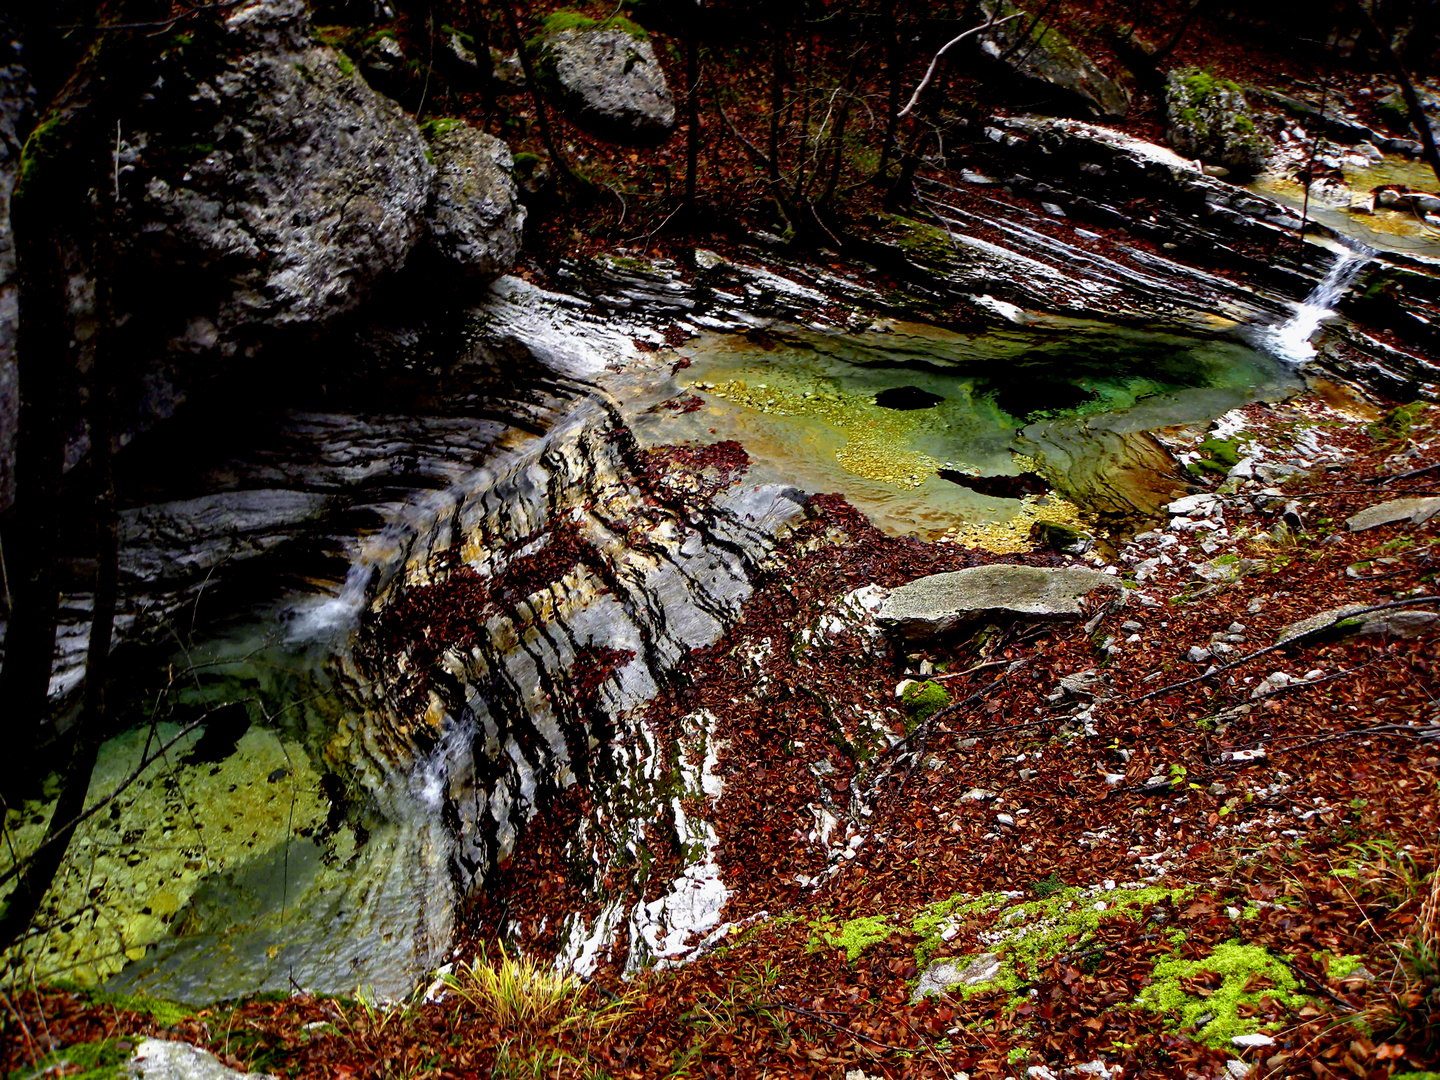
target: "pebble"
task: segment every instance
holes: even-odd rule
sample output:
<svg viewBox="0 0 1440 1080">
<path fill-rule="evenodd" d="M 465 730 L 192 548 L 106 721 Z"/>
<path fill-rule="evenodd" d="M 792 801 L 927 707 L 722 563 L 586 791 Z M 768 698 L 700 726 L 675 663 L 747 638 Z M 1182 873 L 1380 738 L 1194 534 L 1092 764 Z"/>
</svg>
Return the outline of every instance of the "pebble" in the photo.
<svg viewBox="0 0 1440 1080">
<path fill-rule="evenodd" d="M 1203 663 L 1211 659 L 1212 651 L 1199 645 L 1190 647 L 1187 654 L 1187 658 L 1189 662 L 1198 664 Z"/>
</svg>

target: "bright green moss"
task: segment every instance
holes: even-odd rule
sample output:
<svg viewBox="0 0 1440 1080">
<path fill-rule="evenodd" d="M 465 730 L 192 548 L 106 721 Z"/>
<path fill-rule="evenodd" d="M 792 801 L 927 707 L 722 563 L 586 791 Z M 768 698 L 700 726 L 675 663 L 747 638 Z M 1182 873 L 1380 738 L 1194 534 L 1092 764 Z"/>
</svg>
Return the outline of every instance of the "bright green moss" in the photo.
<svg viewBox="0 0 1440 1080">
<path fill-rule="evenodd" d="M 1040 899 L 1018 903 L 1007 899 L 1003 893 L 987 893 L 973 898 L 962 894 L 929 906 L 912 920 L 912 930 L 922 938 L 914 953 L 918 968 L 925 968 L 941 944 L 947 924 L 958 925 L 977 915 L 998 911 L 990 929 L 1001 932 L 1000 938 L 986 947 L 998 957 L 1001 965 L 993 979 L 959 990 L 962 996 L 1019 988 L 1024 982 L 1016 965 L 1032 970 L 1057 955 L 1082 951 L 1102 923 L 1121 918 L 1138 918 L 1149 905 L 1182 900 L 1192 889 L 1170 889 L 1153 886 L 1139 889 L 1118 889 L 1106 892 L 1064 886 Z M 1183 939 L 1183 932 L 1175 931 L 1172 940 Z"/>
<path fill-rule="evenodd" d="M 1239 1007 L 1242 1003 L 1259 1008 L 1262 998 L 1267 996 L 1286 1007 L 1297 1008 L 1309 999 L 1298 992 L 1298 980 L 1281 961 L 1263 947 L 1231 941 L 1218 946 L 1208 957 L 1193 961 L 1172 957 L 1159 960 L 1154 966 L 1151 983 L 1135 1001 L 1143 1009 L 1172 1016 L 1182 1031 L 1196 1031 L 1197 1039 L 1216 1048 L 1227 1048 L 1233 1036 L 1257 1032 L 1263 1024 L 1256 1018 L 1239 1016 Z M 1221 985 L 1205 998 L 1186 992 L 1183 981 L 1203 978 L 1206 972 L 1221 978 Z M 1256 977 L 1264 977 L 1273 987 L 1248 991 L 1244 988 Z"/>
<path fill-rule="evenodd" d="M 951 697 L 941 684 L 931 681 L 910 684 L 903 693 L 902 700 L 908 714 L 907 728 L 912 729 L 927 720 L 936 713 L 951 703 Z"/>
<path fill-rule="evenodd" d="M 894 933 L 895 927 L 887 915 L 857 917 L 839 925 L 823 921 L 816 923 L 811 936 L 811 949 L 827 946 L 833 948 L 844 948 L 848 962 L 854 963 L 865 949 L 886 939 Z"/>
<path fill-rule="evenodd" d="M 356 68 L 354 64 L 347 55 L 342 52 L 337 54 L 337 63 L 342 74 L 348 78 L 354 76 L 356 72 Z"/>
<path fill-rule="evenodd" d="M 422 123 L 420 127 L 426 138 L 432 141 L 450 132 L 465 126 L 465 121 L 452 117 L 434 117 Z"/>
<path fill-rule="evenodd" d="M 649 35 L 642 27 L 622 15 L 616 15 L 604 20 L 597 20 L 572 10 L 565 9 L 548 14 L 541 22 L 541 37 L 549 37 L 562 32 L 574 30 L 580 31 L 598 28 L 618 29 L 637 40 L 647 40 Z"/>
</svg>

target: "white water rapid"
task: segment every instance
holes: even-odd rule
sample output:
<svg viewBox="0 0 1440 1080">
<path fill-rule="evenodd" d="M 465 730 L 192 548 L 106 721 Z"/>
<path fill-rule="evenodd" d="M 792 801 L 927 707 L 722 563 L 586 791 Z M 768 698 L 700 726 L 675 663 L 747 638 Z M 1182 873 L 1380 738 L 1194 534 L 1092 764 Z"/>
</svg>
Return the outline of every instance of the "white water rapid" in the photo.
<svg viewBox="0 0 1440 1080">
<path fill-rule="evenodd" d="M 1337 251 L 1334 263 L 1303 303 L 1297 304 L 1291 317 L 1283 323 L 1259 328 L 1254 336 L 1256 344 L 1282 361 L 1297 365 L 1303 364 L 1316 356 L 1316 350 L 1310 341 L 1323 321 L 1335 314 L 1333 306 L 1345 292 L 1372 258 L 1369 252 L 1347 248 Z"/>
</svg>

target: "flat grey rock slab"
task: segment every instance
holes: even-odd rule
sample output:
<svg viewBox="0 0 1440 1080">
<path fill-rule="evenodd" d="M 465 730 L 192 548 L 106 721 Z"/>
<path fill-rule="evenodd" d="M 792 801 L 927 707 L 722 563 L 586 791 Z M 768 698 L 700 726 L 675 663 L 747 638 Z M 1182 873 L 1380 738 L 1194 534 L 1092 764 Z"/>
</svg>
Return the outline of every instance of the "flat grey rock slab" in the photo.
<svg viewBox="0 0 1440 1080">
<path fill-rule="evenodd" d="M 879 610 L 876 621 L 886 629 L 898 631 L 905 638 L 915 640 L 942 635 L 974 620 L 997 615 L 1051 619 L 1078 619 L 1084 614 L 1079 603 L 1080 598 L 1101 587 L 1118 593 L 1122 587 L 1117 577 L 1081 567 L 1047 568 L 1013 565 L 990 565 L 923 577 L 894 590 Z"/>
<path fill-rule="evenodd" d="M 944 994 L 951 988 L 957 986 L 973 986 L 993 980 L 1000 971 L 1001 964 L 997 954 L 983 953 L 975 956 L 936 961 L 927 968 L 918 981 L 911 998 L 912 1005 L 927 996 Z"/>
<path fill-rule="evenodd" d="M 1368 508 L 1347 519 L 1347 526 L 1350 532 L 1363 531 L 1390 524 L 1404 523 L 1423 524 L 1440 513 L 1440 497 L 1419 498 L 1412 497 L 1390 500 Z"/>
<path fill-rule="evenodd" d="M 211 1054 L 187 1043 L 148 1038 L 137 1047 L 128 1066 L 129 1074 L 139 1080 L 276 1080 L 271 1074 L 240 1073 L 225 1066 Z"/>
<path fill-rule="evenodd" d="M 1404 608 L 1381 611 L 1367 611 L 1362 616 L 1355 613 L 1362 611 L 1369 605 L 1351 604 L 1327 610 L 1284 627 L 1276 638 L 1276 645 L 1296 641 L 1327 631 L 1348 620 L 1350 624 L 1340 628 L 1343 632 L 1360 635 L 1378 635 L 1408 638 L 1417 637 L 1440 622 L 1440 616 L 1432 612 Z"/>
</svg>

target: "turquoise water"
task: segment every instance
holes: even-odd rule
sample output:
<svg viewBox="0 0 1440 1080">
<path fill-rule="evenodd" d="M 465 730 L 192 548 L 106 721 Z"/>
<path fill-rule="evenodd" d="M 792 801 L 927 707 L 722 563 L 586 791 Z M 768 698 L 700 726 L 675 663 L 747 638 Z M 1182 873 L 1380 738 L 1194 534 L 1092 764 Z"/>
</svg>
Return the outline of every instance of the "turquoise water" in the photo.
<svg viewBox="0 0 1440 1080">
<path fill-rule="evenodd" d="M 961 523 L 1004 521 L 1020 511 L 1020 500 L 979 493 L 939 475 L 1015 476 L 1051 459 L 1049 480 L 1059 494 L 1084 497 L 1067 479 L 1103 468 L 1120 443 L 1144 432 L 1174 425 L 1204 423 L 1241 404 L 1292 394 L 1300 384 L 1293 371 L 1231 337 L 1207 338 L 1087 323 L 1070 323 L 1044 329 L 1016 329 L 967 336 L 897 323 L 894 331 L 841 336 L 806 333 L 749 337 L 710 334 L 679 350 L 691 361 L 676 381 L 703 403 L 691 413 L 659 410 L 636 425 L 651 443 L 735 439 L 747 447 L 758 475 L 786 480 L 810 491 L 841 491 L 887 531 L 933 537 Z M 887 409 L 889 399 L 913 407 Z"/>
</svg>

